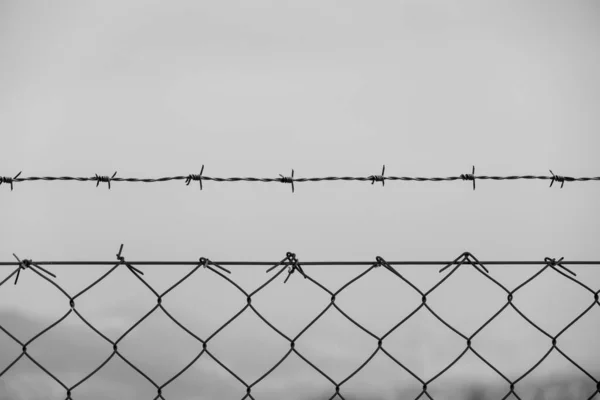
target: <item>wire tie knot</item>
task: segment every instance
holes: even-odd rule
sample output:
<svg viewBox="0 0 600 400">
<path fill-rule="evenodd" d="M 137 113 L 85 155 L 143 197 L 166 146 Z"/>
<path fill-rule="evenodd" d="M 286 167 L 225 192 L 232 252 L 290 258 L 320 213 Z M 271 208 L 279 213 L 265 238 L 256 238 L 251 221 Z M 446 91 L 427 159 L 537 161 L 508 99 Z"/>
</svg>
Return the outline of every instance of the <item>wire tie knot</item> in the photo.
<svg viewBox="0 0 600 400">
<path fill-rule="evenodd" d="M 556 266 L 560 267 L 571 274 L 575 276 L 576 276 L 576 273 L 575 273 L 564 266 L 565 265 L 560 264 L 564 257 L 561 257 L 558 261 L 553 258 L 545 257 L 544 262 L 549 266 L 553 268 L 558 267 Z"/>
<path fill-rule="evenodd" d="M 376 258 L 376 263 L 374 266 L 374 268 L 382 267 L 382 266 L 387 269 L 391 272 L 395 274 L 395 275 L 399 275 L 398 272 L 393 269 L 382 257 L 378 256 Z"/>
<path fill-rule="evenodd" d="M 121 254 L 123 248 L 123 244 L 121 244 L 120 247 L 119 251 L 116 255 L 117 259 L 121 262 L 118 264 L 124 264 L 131 272 L 136 273 L 143 276 L 143 272 L 129 264 L 130 263 L 126 263 L 125 259 Z"/>
<path fill-rule="evenodd" d="M 120 264 L 125 264 L 125 258 L 122 256 L 121 255 L 123 247 L 123 244 L 121 244 L 119 251 L 116 255 L 117 258 L 120 262 Z"/>
<path fill-rule="evenodd" d="M 19 267 L 21 269 L 31 268 L 31 261 L 33 260 L 25 259 L 24 259 Z"/>
<path fill-rule="evenodd" d="M 209 259 L 202 257 L 199 260 L 200 265 L 202 265 L 204 269 L 205 268 L 211 269 L 209 265 L 210 264 L 211 264 L 220 269 L 230 274 L 232 273 L 227 269 L 217 264 L 212 263 Z"/>
<path fill-rule="evenodd" d="M 10 183 L 10 190 L 12 193 L 13 187 L 13 181 L 18 178 L 22 171 L 21 171 L 13 178 L 12 178 L 9 176 L 0 176 L 0 185 L 2 185 L 4 183 Z"/>
<path fill-rule="evenodd" d="M 471 174 L 461 174 L 460 177 L 461 178 L 464 180 L 469 180 L 473 181 L 473 189 L 474 191 L 476 187 L 475 184 L 475 167 L 473 166 Z"/>
<path fill-rule="evenodd" d="M 288 275 L 284 281 L 286 284 L 291 275 L 294 271 L 298 270 L 306 280 L 307 277 L 303 271 L 301 266 L 298 261 L 295 254 L 291 252 L 287 252 L 286 255 L 286 259 L 292 264 L 288 269 Z"/>
<path fill-rule="evenodd" d="M 13 252 L 13 255 L 17 260 L 19 263 L 19 268 L 18 266 L 15 282 L 14 284 L 16 285 L 18 281 L 19 276 L 22 269 L 24 270 L 28 268 L 33 270 L 32 266 L 37 268 L 43 272 L 55 278 L 57 276 L 38 265 L 32 262 L 32 260 L 28 259 L 20 260 Z"/>
<path fill-rule="evenodd" d="M 376 260 L 376 264 L 373 265 L 372 268 L 375 268 L 383 266 L 385 268 L 395 275 L 399 277 L 404 280 L 404 279 L 400 273 L 399 273 L 381 257 L 377 255 Z"/>
<path fill-rule="evenodd" d="M 549 170 L 552 175 L 552 179 L 549 187 L 552 187 L 554 181 L 560 182 L 561 184 L 561 188 L 563 188 L 566 177 L 556 175 L 550 170 Z"/>
<path fill-rule="evenodd" d="M 111 176 L 113 177 L 104 176 L 100 176 L 97 174 L 95 174 L 95 175 L 97 182 L 96 188 L 99 184 L 101 182 L 107 182 L 109 190 L 111 189 L 111 185 L 110 183 L 112 179 L 116 176 L 117 172 L 115 170 L 115 173 Z"/>
<path fill-rule="evenodd" d="M 281 178 L 279 180 L 280 182 L 285 183 L 291 183 L 292 189 L 293 194 L 294 192 L 294 171 L 292 168 L 292 172 L 291 176 L 287 177 L 283 176 L 284 175 L 279 174 Z"/>
<path fill-rule="evenodd" d="M 382 186 L 386 185 L 385 184 L 385 179 L 384 175 L 385 171 L 385 165 L 383 165 L 382 171 L 381 175 L 373 175 L 369 176 L 369 180 L 370 178 L 372 182 L 370 183 L 374 184 L 376 182 L 382 182 Z"/>
<path fill-rule="evenodd" d="M 201 169 L 200 174 L 189 174 L 186 180 L 186 185 L 189 185 L 193 179 L 194 182 L 195 181 L 199 181 L 201 191 L 203 189 L 202 184 L 202 176 L 204 168 L 204 166 L 203 164 Z"/>
</svg>

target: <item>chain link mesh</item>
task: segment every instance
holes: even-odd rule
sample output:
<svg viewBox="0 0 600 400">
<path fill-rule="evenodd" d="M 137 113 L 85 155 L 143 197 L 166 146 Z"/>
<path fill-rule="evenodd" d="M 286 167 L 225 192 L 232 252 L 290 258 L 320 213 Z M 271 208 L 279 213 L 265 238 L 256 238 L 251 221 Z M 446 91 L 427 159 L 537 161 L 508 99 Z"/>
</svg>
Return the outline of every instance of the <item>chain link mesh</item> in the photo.
<svg viewBox="0 0 600 400">
<path fill-rule="evenodd" d="M 22 348 L 22 353 L 0 372 L 0 378 L 23 357 L 27 358 L 65 389 L 67 400 L 75 399 L 74 391 L 99 371 L 116 355 L 157 389 L 155 399 L 165 399 L 163 389 L 174 382 L 201 357 L 210 357 L 241 384 L 245 389 L 240 399 L 254 399 L 252 389 L 271 374 L 292 352 L 331 383 L 331 400 L 335 398 L 344 399 L 343 386 L 371 361 L 378 352 L 383 353 L 421 385 L 421 391 L 415 399 L 427 398 L 434 399 L 428 391 L 432 384 L 450 369 L 469 351 L 493 370 L 506 384 L 505 399 L 512 395 L 521 400 L 515 386 L 535 369 L 553 352 L 557 352 L 595 383 L 595 389 L 586 399 L 600 398 L 600 380 L 587 371 L 565 353 L 558 345 L 559 338 L 594 307 L 600 307 L 599 290 L 595 291 L 575 278 L 576 274 L 563 265 L 562 259 L 545 258 L 543 267 L 534 275 L 510 291 L 492 277 L 486 267 L 467 251 L 438 271 L 443 272 L 452 269 L 428 291 L 423 292 L 381 257 L 377 257 L 372 265 L 333 293 L 306 273 L 294 253 L 288 252 L 284 259 L 270 267 L 266 272 L 281 268 L 253 292 L 248 293 L 227 276 L 232 274 L 228 269 L 206 258 L 200 258 L 195 268 L 162 294 L 157 293 L 143 278 L 143 272 L 121 256 L 122 246 L 117 256 L 118 262 L 105 274 L 73 297 L 48 276 L 57 277 L 31 260 L 20 260 L 15 254 L 17 268 L 0 282 L 0 289 L 14 276 L 16 285 L 22 270 L 28 270 L 37 274 L 59 290 L 68 301 L 70 309 L 66 314 L 24 344 L 0 324 L 0 329 Z M 165 382 L 160 384 L 152 380 L 148 375 L 120 353 L 118 344 L 135 328 L 159 308 L 178 326 L 202 345 L 202 349 L 186 366 Z M 78 315 L 84 323 L 112 346 L 112 354 L 94 370 L 70 388 L 38 362 L 27 352 L 28 346 L 65 319 L 72 312 Z M 244 294 L 246 302 L 243 308 L 204 340 L 194 334 L 173 317 L 162 305 L 163 298 L 201 268 L 217 275 Z M 76 308 L 76 300 L 110 275 L 119 267 L 126 268 L 156 296 L 157 303 L 154 308 L 132 326 L 116 341 L 111 341 L 81 315 Z M 383 268 L 408 285 L 421 300 L 421 304 L 380 338 L 351 317 L 336 304 L 336 297 L 350 285 L 378 268 Z M 376 350 L 355 370 L 341 381 L 334 380 L 298 351 L 296 344 L 303 334 L 332 307 L 336 309 L 355 326 L 370 335 L 377 346 Z M 289 342 L 289 349 L 276 364 L 253 382 L 245 381 L 210 352 L 208 342 L 243 313 L 249 308 L 275 333 Z M 449 329 L 464 340 L 465 348 L 457 357 L 434 376 L 427 379 L 418 375 L 384 348 L 384 339 L 422 309 L 426 309 Z M 464 335 L 436 313 L 427 303 L 428 296 L 460 268 L 472 266 L 483 278 L 496 285 L 506 293 L 506 304 L 495 313 L 470 336 Z M 511 380 L 481 355 L 472 345 L 474 338 L 479 334 L 508 307 L 512 308 L 527 322 L 547 338 L 549 349 L 535 364 L 515 380 Z M 557 334 L 552 336 L 528 318 L 513 302 L 515 293 L 537 278 L 547 269 L 551 269 L 589 293 L 590 305 Z M 330 303 L 298 334 L 292 338 L 285 335 L 263 316 L 252 304 L 252 298 L 287 270 L 286 283 L 296 271 L 308 284 L 315 285 L 329 295 Z M 82 264 L 95 262 L 76 262 Z M 166 265 L 170 262 L 159 262 Z M 50 262 L 45 264 L 61 264 Z"/>
</svg>

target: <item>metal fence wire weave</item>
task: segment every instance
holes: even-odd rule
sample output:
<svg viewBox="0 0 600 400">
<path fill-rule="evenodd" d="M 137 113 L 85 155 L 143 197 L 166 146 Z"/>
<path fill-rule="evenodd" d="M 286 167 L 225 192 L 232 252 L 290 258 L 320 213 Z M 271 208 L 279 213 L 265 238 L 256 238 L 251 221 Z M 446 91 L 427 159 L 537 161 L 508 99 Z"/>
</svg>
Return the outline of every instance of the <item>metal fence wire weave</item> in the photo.
<svg viewBox="0 0 600 400">
<path fill-rule="evenodd" d="M 70 310 L 62 317 L 24 344 L 0 324 L 0 329 L 22 348 L 22 353 L 0 372 L 0 378 L 23 357 L 27 358 L 66 390 L 66 400 L 76 399 L 76 389 L 104 367 L 113 357 L 118 356 L 157 389 L 155 399 L 165 399 L 163 389 L 170 385 L 202 356 L 211 358 L 241 384 L 240 395 L 242 399 L 254 399 L 252 389 L 271 374 L 293 352 L 332 384 L 330 400 L 335 398 L 344 399 L 343 386 L 372 360 L 379 351 L 418 381 L 422 388 L 416 399 L 426 398 L 433 399 L 427 388 L 457 363 L 467 352 L 471 352 L 506 382 L 506 394 L 503 399 L 513 396 L 520 399 L 516 385 L 534 370 L 553 352 L 558 353 L 595 383 L 595 389 L 586 399 L 600 398 L 600 377 L 595 377 L 562 351 L 558 343 L 560 337 L 595 306 L 600 307 L 599 290 L 595 291 L 575 278 L 577 274 L 565 266 L 592 264 L 600 265 L 600 261 L 566 261 L 547 258 L 543 261 L 507 262 L 499 261 L 481 262 L 470 253 L 465 252 L 452 261 L 424 262 L 388 262 L 378 255 L 373 262 L 314 262 L 300 263 L 295 254 L 289 251 L 280 262 L 269 263 L 255 262 L 215 262 L 203 257 L 197 262 L 128 262 L 122 255 L 122 244 L 115 265 L 87 288 L 72 296 L 55 282 L 56 275 L 41 265 L 55 265 L 84 264 L 97 265 L 115 263 L 103 261 L 37 262 L 15 256 L 17 262 L 1 262 L 0 266 L 16 265 L 16 269 L 0 282 L 0 288 L 14 277 L 14 284 L 18 284 L 21 271 L 27 270 L 37 274 L 59 290 L 69 302 Z M 119 352 L 119 343 L 136 327 L 159 308 L 178 326 L 202 345 L 202 350 L 181 370 L 161 385 L 155 382 Z M 162 305 L 163 298 L 200 268 L 216 274 L 242 292 L 246 298 L 246 304 L 224 324 L 205 339 L 200 338 L 177 321 Z M 67 386 L 30 355 L 27 351 L 28 346 L 66 318 L 72 312 L 76 313 L 82 321 L 112 346 L 112 352 L 103 363 L 73 386 Z M 126 268 L 156 296 L 157 304 L 143 317 L 132 326 L 117 340 L 113 342 L 85 319 L 76 309 L 76 300 L 120 267 Z M 336 303 L 336 297 L 354 283 L 376 268 L 383 268 L 396 278 L 406 283 L 421 299 L 422 303 L 380 338 L 349 316 Z M 301 354 L 295 345 L 304 333 L 333 306 L 353 324 L 373 338 L 376 349 L 358 368 L 341 381 L 334 380 Z M 276 364 L 253 382 L 247 382 L 229 368 L 210 352 L 209 341 L 248 309 L 250 309 L 271 329 L 289 342 L 289 349 Z M 422 309 L 426 309 L 449 329 L 464 340 L 465 348 L 456 358 L 434 376 L 427 379 L 419 376 L 383 347 L 386 337 Z M 432 310 L 427 302 L 428 296 L 461 267 L 472 267 L 485 279 L 496 285 L 506 293 L 506 303 L 470 336 L 461 333 Z M 508 307 L 512 307 L 522 318 L 548 339 L 549 350 L 528 370 L 515 380 L 511 380 L 481 355 L 472 345 L 473 339 Z M 552 269 L 565 278 L 575 282 L 581 289 L 589 293 L 590 305 L 557 334 L 552 336 L 528 318 L 513 302 L 515 294 L 548 269 Z M 330 302 L 302 331 L 292 338 L 285 335 L 256 310 L 252 303 L 252 298 L 287 270 L 284 284 L 295 273 L 327 293 L 330 297 Z M 305 265 L 364 264 L 369 267 L 334 293 L 315 280 L 301 267 Z M 144 279 L 141 265 L 170 265 L 180 264 L 196 265 L 191 271 L 162 294 L 157 293 Z M 540 264 L 540 270 L 513 290 L 509 290 L 492 277 L 484 264 Z M 253 292 L 248 293 L 229 278 L 231 272 L 222 265 L 273 265 L 265 271 L 270 273 L 279 267 L 282 267 Z M 444 265 L 438 272 L 446 274 L 429 290 L 424 293 L 394 268 L 393 264 L 433 264 Z"/>
</svg>

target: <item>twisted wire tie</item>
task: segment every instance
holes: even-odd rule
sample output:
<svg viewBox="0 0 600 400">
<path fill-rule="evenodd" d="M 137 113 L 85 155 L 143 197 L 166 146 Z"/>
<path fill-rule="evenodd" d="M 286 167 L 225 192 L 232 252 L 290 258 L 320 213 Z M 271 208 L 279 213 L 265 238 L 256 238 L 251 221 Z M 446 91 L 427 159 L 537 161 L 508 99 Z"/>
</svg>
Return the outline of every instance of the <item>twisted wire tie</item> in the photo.
<svg viewBox="0 0 600 400">
<path fill-rule="evenodd" d="M 111 189 L 111 185 L 110 183 L 112 179 L 116 176 L 117 172 L 115 170 L 115 173 L 110 178 L 107 176 L 100 176 L 97 174 L 95 174 L 96 179 L 97 181 L 97 183 L 96 187 L 98 187 L 99 183 L 102 182 L 107 182 L 109 190 Z"/>
<path fill-rule="evenodd" d="M 202 190 L 203 189 L 202 184 L 202 176 L 204 168 L 204 166 L 203 164 L 200 173 L 201 174 L 190 174 L 186 179 L 186 185 L 189 185 L 192 180 L 197 181 L 195 180 L 199 181 L 200 186 L 200 190 Z"/>
<path fill-rule="evenodd" d="M 377 262 L 375 266 L 376 267 L 386 266 L 387 263 L 385 261 L 382 257 L 378 256 L 376 256 L 376 262 Z"/>
<path fill-rule="evenodd" d="M 562 268 L 574 276 L 577 276 L 575 275 L 577 274 L 570 270 L 560 263 L 564 258 L 565 257 L 561 257 L 558 261 L 553 258 L 546 257 L 544 260 L 544 262 L 546 262 L 548 266 L 552 267 L 556 267 L 557 266 Z"/>
<path fill-rule="evenodd" d="M 286 177 L 280 174 L 279 174 L 281 178 L 278 180 L 283 183 L 291 183 L 292 189 L 293 194 L 294 192 L 294 181 L 293 179 L 294 175 L 294 171 L 292 168 L 292 173 L 290 177 Z"/>
<path fill-rule="evenodd" d="M 464 180 L 472 180 L 473 182 L 473 190 L 475 190 L 475 174 L 474 176 L 475 171 L 475 167 L 473 165 L 472 173 L 470 174 L 461 174 L 460 177 L 461 178 Z"/>
<path fill-rule="evenodd" d="M 220 269 L 230 274 L 232 273 L 227 269 L 217 264 L 212 263 L 209 259 L 202 257 L 199 260 L 200 265 L 204 266 L 202 267 L 210 269 L 209 264 L 211 264 Z"/>
<path fill-rule="evenodd" d="M 292 263 L 292 264 L 288 269 L 288 275 L 284 281 L 286 284 L 288 280 L 294 271 L 298 270 L 306 280 L 307 277 L 303 271 L 302 268 L 298 262 L 298 261 L 295 254 L 287 251 L 286 255 L 286 259 Z"/>
<path fill-rule="evenodd" d="M 119 251 L 116 255 L 117 259 L 121 262 L 118 264 L 124 264 L 130 271 L 138 274 L 143 275 L 143 272 L 132 266 L 131 264 L 127 263 L 126 262 L 124 257 L 120 255 L 123 249 L 123 244 L 121 244 L 120 247 Z"/>
<path fill-rule="evenodd" d="M 281 262 L 267 269 L 265 272 L 268 273 L 275 269 L 280 265 L 287 260 L 288 261 L 292 264 L 288 269 L 288 276 L 285 280 L 284 283 L 286 283 L 290 276 L 296 269 L 300 271 L 304 277 L 305 278 L 307 277 L 306 276 L 303 271 L 300 265 L 299 265 L 294 253 L 288 252 L 287 252 L 285 258 L 281 260 Z M 282 272 L 285 268 L 285 267 L 281 270 Z"/>
<path fill-rule="evenodd" d="M 380 256 L 376 256 L 376 264 L 372 266 L 376 268 L 382 266 L 388 270 L 395 275 L 403 279 L 401 275 Z"/>
<path fill-rule="evenodd" d="M 385 169 L 385 165 L 383 165 L 382 171 L 381 175 L 371 175 L 367 178 L 370 178 L 372 182 L 370 183 L 374 184 L 376 182 L 382 182 L 382 186 L 384 186 L 386 184 L 384 183 L 385 179 L 384 175 Z"/>
<path fill-rule="evenodd" d="M 0 186 L 2 183 L 9 184 L 10 184 L 11 188 L 11 192 L 13 189 L 13 180 L 17 179 L 21 173 L 23 171 L 20 171 L 16 176 L 12 178 L 10 177 L 0 177 Z"/>
<path fill-rule="evenodd" d="M 13 256 L 16 258 L 19 263 L 19 267 L 17 271 L 16 278 L 14 283 L 15 285 L 17 284 L 21 269 L 25 270 L 27 268 L 33 269 L 32 266 L 37 268 L 49 275 L 55 278 L 56 278 L 56 275 L 47 270 L 40 266 L 35 264 L 29 259 L 24 259 L 22 262 L 13 252 Z"/>
<path fill-rule="evenodd" d="M 382 266 L 387 269 L 393 272 L 390 267 L 388 263 L 381 257 L 380 256 L 376 256 L 376 263 L 374 266 L 375 268 L 382 267 Z"/>
<path fill-rule="evenodd" d="M 464 252 L 466 253 L 462 253 L 466 256 L 466 259 L 470 261 L 468 262 L 477 269 L 479 270 L 478 266 L 479 267 L 481 268 L 488 274 L 489 274 L 489 270 L 482 264 L 479 261 L 474 255 L 468 252 Z M 474 263 L 469 259 L 471 258 L 476 262 Z"/>
</svg>

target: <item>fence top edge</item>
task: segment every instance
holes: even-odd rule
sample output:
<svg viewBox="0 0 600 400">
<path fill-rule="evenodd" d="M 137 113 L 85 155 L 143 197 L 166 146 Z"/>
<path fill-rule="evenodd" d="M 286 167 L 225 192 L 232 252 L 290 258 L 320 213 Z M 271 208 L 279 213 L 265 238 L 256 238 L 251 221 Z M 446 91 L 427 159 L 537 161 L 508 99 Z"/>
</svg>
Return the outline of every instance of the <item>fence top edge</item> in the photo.
<svg viewBox="0 0 600 400">
<path fill-rule="evenodd" d="M 304 266 L 350 266 L 371 265 L 376 264 L 375 260 L 371 261 L 312 261 L 298 262 Z M 221 265 L 258 266 L 281 265 L 291 266 L 294 264 L 287 261 L 283 262 L 279 261 L 211 261 L 209 263 Z M 84 260 L 80 261 L 35 261 L 35 264 L 42 265 L 114 265 L 120 263 L 117 261 L 89 261 Z M 443 265 L 470 264 L 470 262 L 461 261 L 386 261 L 387 264 L 394 265 L 429 265 L 433 266 L 438 265 Z M 146 265 L 198 265 L 200 261 L 129 261 L 128 259 L 127 264 Z M 545 265 L 548 263 L 540 259 L 540 261 L 479 261 L 480 264 L 489 265 Z M 561 264 L 568 265 L 600 265 L 600 261 L 561 261 Z M 0 262 L 0 266 L 20 266 L 18 262 L 10 261 L 12 262 Z"/>
</svg>

